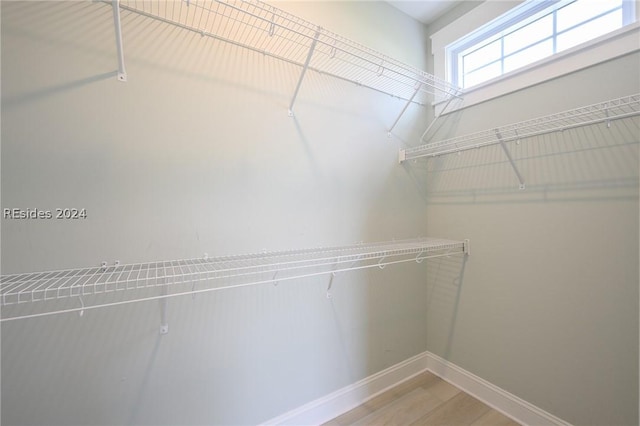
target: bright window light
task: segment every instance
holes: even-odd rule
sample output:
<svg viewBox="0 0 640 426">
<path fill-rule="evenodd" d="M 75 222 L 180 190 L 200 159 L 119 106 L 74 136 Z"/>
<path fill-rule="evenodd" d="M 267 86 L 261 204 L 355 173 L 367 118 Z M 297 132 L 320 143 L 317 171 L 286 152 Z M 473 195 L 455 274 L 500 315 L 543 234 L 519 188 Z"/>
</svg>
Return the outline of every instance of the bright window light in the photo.
<svg viewBox="0 0 640 426">
<path fill-rule="evenodd" d="M 463 88 L 468 88 L 495 78 L 611 32 L 635 21 L 634 0 L 528 0 L 513 10 L 455 42 L 447 48 L 450 68 L 450 79 L 453 84 Z"/>
</svg>

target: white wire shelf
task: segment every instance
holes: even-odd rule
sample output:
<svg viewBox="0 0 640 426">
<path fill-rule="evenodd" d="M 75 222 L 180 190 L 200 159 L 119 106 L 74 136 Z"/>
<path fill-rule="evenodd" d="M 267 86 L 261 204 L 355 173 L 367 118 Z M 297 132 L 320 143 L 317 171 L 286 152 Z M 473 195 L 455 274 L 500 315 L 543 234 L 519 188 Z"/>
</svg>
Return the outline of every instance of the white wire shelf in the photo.
<svg viewBox="0 0 640 426">
<path fill-rule="evenodd" d="M 400 149 L 399 162 L 425 157 L 433 157 L 512 141 L 599 123 L 609 122 L 615 120 L 640 115 L 640 94 L 632 95 L 545 116 L 480 132 L 429 143 L 405 150 Z"/>
<path fill-rule="evenodd" d="M 403 63 L 360 44 L 340 36 L 284 11 L 257 0 L 192 0 L 182 1 L 160 0 L 119 0 L 120 7 L 123 11 L 132 12 L 165 22 L 202 35 L 237 45 L 314 71 L 358 84 L 402 99 L 424 104 L 428 100 L 422 100 L 416 93 L 427 93 L 429 100 L 434 94 L 436 100 L 448 98 L 457 94 L 458 90 L 449 83 L 421 70 Z"/>
<path fill-rule="evenodd" d="M 468 253 L 468 241 L 457 241 L 438 239 L 416 239 L 338 247 L 251 254 L 224 257 L 192 259 L 19 274 L 0 276 L 1 321 L 5 321 L 68 312 L 83 312 L 88 309 L 158 299 L 268 283 L 276 284 L 281 281 L 356 270 L 408 262 L 420 262 L 424 259 Z"/>
</svg>

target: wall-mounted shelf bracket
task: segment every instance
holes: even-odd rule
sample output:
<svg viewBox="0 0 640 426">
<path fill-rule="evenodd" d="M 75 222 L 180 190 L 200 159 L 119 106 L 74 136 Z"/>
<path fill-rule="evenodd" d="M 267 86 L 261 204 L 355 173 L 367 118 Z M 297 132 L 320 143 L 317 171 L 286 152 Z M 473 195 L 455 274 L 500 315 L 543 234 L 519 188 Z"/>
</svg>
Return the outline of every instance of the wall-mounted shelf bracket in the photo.
<svg viewBox="0 0 640 426">
<path fill-rule="evenodd" d="M 81 310 L 79 311 L 79 315 L 81 318 L 84 314 L 84 302 L 81 295 L 78 298 L 81 306 Z"/>
<path fill-rule="evenodd" d="M 169 330 L 167 315 L 168 304 L 168 300 L 166 297 L 159 299 L 160 307 L 160 316 L 161 322 L 159 332 L 162 335 L 167 334 Z M 167 287 L 163 285 L 161 293 L 163 295 L 167 295 Z"/>
<path fill-rule="evenodd" d="M 117 77 L 118 81 L 125 82 L 127 81 L 127 76 L 125 68 L 122 35 L 119 0 L 111 0 L 111 5 L 112 3 L 115 32 L 116 43 L 118 59 L 118 70 Z"/>
<path fill-rule="evenodd" d="M 406 159 L 406 151 L 404 149 L 400 149 L 399 152 L 399 156 L 398 160 L 400 164 L 404 162 Z"/>
<path fill-rule="evenodd" d="M 407 109 L 421 89 L 422 87 L 422 83 L 417 83 L 416 86 L 415 90 L 412 95 L 407 102 L 390 128 L 389 129 L 387 134 L 389 138 L 390 137 L 392 131 L 395 127 Z"/>
<path fill-rule="evenodd" d="M 168 334 L 169 328 L 167 320 L 167 312 L 168 300 L 163 298 L 160 302 L 161 306 L 161 323 L 160 327 L 159 332 L 161 335 Z"/>
<path fill-rule="evenodd" d="M 437 120 L 441 117 L 444 112 L 448 107 L 452 101 L 457 96 L 453 95 L 448 98 L 448 99 L 446 103 L 443 108 L 439 111 L 426 129 L 423 133 L 420 139 L 421 143 L 422 142 Z"/>
<path fill-rule="evenodd" d="M 293 111 L 293 107 L 296 99 L 303 80 L 314 52 L 318 39 L 320 35 L 321 28 L 318 27 L 313 40 L 311 44 L 300 75 L 298 82 L 288 109 L 288 115 L 292 117 L 294 115 Z"/>
<path fill-rule="evenodd" d="M 519 181 L 519 187 L 520 191 L 525 189 L 525 183 L 523 177 L 520 172 L 515 163 L 508 148 L 505 143 L 499 130 L 495 129 L 496 137 L 500 144 L 516 175 Z"/>
<path fill-rule="evenodd" d="M 336 274 L 335 272 L 332 272 L 330 275 L 328 286 L 326 292 L 326 298 L 328 299 L 332 298 L 331 288 L 332 286 L 333 280 Z"/>
<path fill-rule="evenodd" d="M 386 266 L 385 260 L 386 258 L 386 254 L 382 257 L 381 257 L 377 265 L 379 269 L 384 269 Z"/>
<path fill-rule="evenodd" d="M 107 261 L 102 261 L 101 263 L 101 267 L 103 271 L 106 271 L 109 266 Z M 120 262 L 119 260 L 115 260 L 113 264 L 113 267 L 117 267 L 116 268 L 120 266 Z"/>
</svg>

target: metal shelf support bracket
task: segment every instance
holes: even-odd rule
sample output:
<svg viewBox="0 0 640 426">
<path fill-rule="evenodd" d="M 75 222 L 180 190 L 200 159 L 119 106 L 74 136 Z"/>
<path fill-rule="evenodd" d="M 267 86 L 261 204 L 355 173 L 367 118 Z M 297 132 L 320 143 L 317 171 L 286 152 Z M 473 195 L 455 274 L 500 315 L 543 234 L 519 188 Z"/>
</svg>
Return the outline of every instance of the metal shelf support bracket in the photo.
<svg viewBox="0 0 640 426">
<path fill-rule="evenodd" d="M 333 282 L 333 280 L 336 275 L 335 271 L 330 274 L 330 277 L 328 285 L 326 292 L 326 297 L 327 299 L 331 299 L 333 295 L 332 296 L 331 290 Z"/>
<path fill-rule="evenodd" d="M 519 181 L 519 190 L 525 190 L 525 184 L 524 179 L 516 165 L 512 157 L 510 152 L 507 147 L 499 131 L 496 128 L 496 136 L 499 142 L 515 173 Z"/>
<path fill-rule="evenodd" d="M 406 152 L 404 149 L 400 149 L 399 152 L 398 161 L 401 165 L 406 159 Z"/>
<path fill-rule="evenodd" d="M 321 28 L 319 27 L 315 34 L 308 53 L 303 66 L 298 82 L 288 109 L 288 114 L 291 118 L 294 116 L 293 107 L 306 72 L 308 68 L 318 40 L 320 33 Z"/>
<path fill-rule="evenodd" d="M 169 329 L 168 322 L 167 314 L 168 306 L 168 300 L 165 296 L 164 298 L 159 299 L 160 307 L 160 318 L 161 322 L 159 332 L 162 335 L 168 334 Z M 167 287 L 163 285 L 162 290 L 162 295 L 167 295 Z"/>
<path fill-rule="evenodd" d="M 116 43 L 118 59 L 118 70 L 117 77 L 118 81 L 125 82 L 127 81 L 127 76 L 125 68 L 121 24 L 119 0 L 112 0 L 113 15 L 114 21 Z"/>
<path fill-rule="evenodd" d="M 403 108 L 394 122 L 388 131 L 388 137 L 390 137 L 392 131 L 395 127 L 409 106 L 413 101 L 416 95 L 418 94 L 422 87 L 422 83 L 418 83 L 414 92 Z"/>
<path fill-rule="evenodd" d="M 377 266 L 380 268 L 378 269 L 383 269 L 385 268 L 387 264 L 385 263 L 386 255 L 384 257 L 380 258 L 380 259 L 377 264 Z"/>
<path fill-rule="evenodd" d="M 81 306 L 81 310 L 79 311 L 79 315 L 81 318 L 84 314 L 84 308 L 85 306 L 83 301 L 82 296 L 79 296 L 79 301 Z"/>
<path fill-rule="evenodd" d="M 439 111 L 426 129 L 423 133 L 420 139 L 421 143 L 422 142 L 435 123 L 442 115 L 446 109 L 447 109 L 451 102 L 454 98 L 453 94 L 452 96 L 450 96 L 443 108 Z"/>
</svg>

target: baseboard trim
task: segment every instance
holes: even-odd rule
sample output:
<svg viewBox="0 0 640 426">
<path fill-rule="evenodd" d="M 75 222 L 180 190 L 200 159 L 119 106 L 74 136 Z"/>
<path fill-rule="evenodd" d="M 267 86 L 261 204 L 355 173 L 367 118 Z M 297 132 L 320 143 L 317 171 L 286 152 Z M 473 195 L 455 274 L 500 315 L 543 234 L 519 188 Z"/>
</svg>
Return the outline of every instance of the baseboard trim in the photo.
<svg viewBox="0 0 640 426">
<path fill-rule="evenodd" d="M 544 426 L 548 425 L 571 426 L 567 422 L 483 379 L 432 353 L 426 353 L 427 363 L 427 370 L 443 379 L 519 423 L 525 425 Z"/>
<path fill-rule="evenodd" d="M 427 364 L 427 353 L 422 353 L 411 358 L 334 392 L 281 415 L 264 423 L 264 425 L 318 425 L 326 422 L 360 405 L 387 390 L 425 371 Z"/>
<path fill-rule="evenodd" d="M 543 410 L 430 352 L 424 352 L 375 374 L 265 422 L 262 425 L 316 425 L 324 423 L 362 404 L 389 389 L 425 371 L 429 371 L 507 416 L 520 424 L 542 426 L 550 425 L 571 426 L 567 422 Z"/>
</svg>

